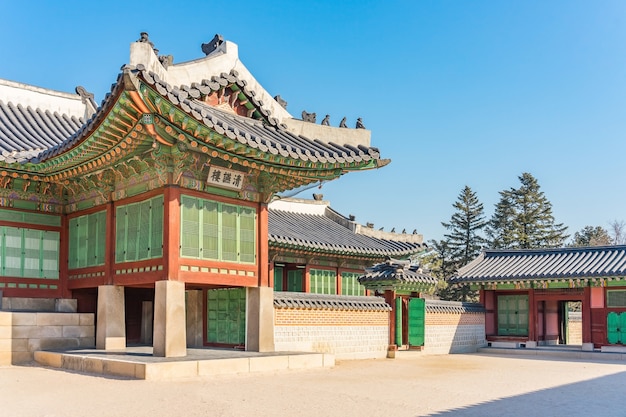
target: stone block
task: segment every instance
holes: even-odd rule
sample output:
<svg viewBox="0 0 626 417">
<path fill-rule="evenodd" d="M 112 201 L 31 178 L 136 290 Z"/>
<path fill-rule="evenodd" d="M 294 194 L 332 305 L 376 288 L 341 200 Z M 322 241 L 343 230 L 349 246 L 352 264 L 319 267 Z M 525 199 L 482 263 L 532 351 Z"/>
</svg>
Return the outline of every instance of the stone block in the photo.
<svg viewBox="0 0 626 417">
<path fill-rule="evenodd" d="M 43 338 L 62 337 L 62 326 L 14 326 L 13 329 L 13 338 L 21 339 L 24 338 Z"/>
<path fill-rule="evenodd" d="M 21 364 L 31 362 L 33 361 L 33 352 L 14 352 L 16 351 L 12 352 L 12 358 L 11 363 L 14 364 Z"/>
<path fill-rule="evenodd" d="M 304 354 L 300 355 L 288 355 L 289 365 L 289 369 L 302 369 L 315 368 L 322 367 L 324 362 L 323 354 Z"/>
<path fill-rule="evenodd" d="M 12 350 L 15 351 L 23 351 L 21 352 L 31 351 L 33 351 L 29 349 L 29 343 L 31 339 L 19 339 L 16 338 L 12 339 Z M 35 340 L 39 340 L 37 339 L 32 339 Z"/>
<path fill-rule="evenodd" d="M 83 338 L 78 338 L 79 342 L 79 347 L 82 348 L 95 348 L 96 344 L 95 341 L 95 337 L 81 337 Z"/>
<path fill-rule="evenodd" d="M 12 325 L 15 326 L 35 326 L 37 322 L 37 313 L 17 312 L 12 312 Z"/>
<path fill-rule="evenodd" d="M 209 376 L 243 373 L 250 373 L 250 358 L 231 358 L 233 359 L 213 360 L 204 360 L 198 362 L 198 376 Z"/>
<path fill-rule="evenodd" d="M 8 366 L 12 364 L 12 352 L 8 351 L 0 351 L 0 366 Z"/>
<path fill-rule="evenodd" d="M 103 349 L 106 350 L 125 350 L 126 346 L 126 337 L 106 337 L 104 341 L 104 345 Z"/>
<path fill-rule="evenodd" d="M 79 324 L 79 315 L 74 313 L 50 313 L 48 312 L 44 313 L 36 313 L 37 326 L 49 326 L 53 325 L 68 326 L 73 325 L 75 326 Z"/>
<path fill-rule="evenodd" d="M 79 325 L 84 326 L 91 326 L 95 325 L 95 315 L 92 313 L 78 313 L 79 315 Z"/>
<path fill-rule="evenodd" d="M 174 361 L 170 362 L 150 363 L 146 365 L 144 379 L 149 380 L 167 380 L 177 378 L 196 377 L 198 374 L 198 361 Z"/>
<path fill-rule="evenodd" d="M 134 363 L 130 362 L 102 359 L 103 367 L 103 373 L 108 374 L 133 378 L 136 378 L 136 364 Z M 137 364 L 138 365 L 146 365 L 144 364 Z"/>
<path fill-rule="evenodd" d="M 0 339 L 8 339 L 12 338 L 12 327 L 9 325 L 0 325 Z"/>
<path fill-rule="evenodd" d="M 4 312 L 0 311 L 0 326 L 10 326 L 12 325 L 12 321 L 13 313 L 11 312 Z"/>
<path fill-rule="evenodd" d="M 102 359 L 98 358 L 88 357 L 83 358 L 83 371 L 89 373 L 102 374 L 104 373 L 103 368 L 103 363 Z"/>
<path fill-rule="evenodd" d="M 55 307 L 54 311 L 58 312 L 69 313 L 76 313 L 77 311 L 77 300 L 75 299 L 56 299 L 55 302 Z"/>
<path fill-rule="evenodd" d="M 35 350 L 59 350 L 76 349 L 80 347 L 78 338 L 66 337 L 62 338 L 45 338 L 39 339 L 40 348 Z"/>
<path fill-rule="evenodd" d="M 263 372 L 279 370 L 285 370 L 289 368 L 289 359 L 287 355 L 281 356 L 275 356 L 253 357 L 250 358 L 250 372 Z"/>
<path fill-rule="evenodd" d="M 21 298 L 13 297 L 9 299 L 10 301 L 10 305 L 9 309 L 13 311 L 42 311 L 51 312 L 55 311 L 55 299 L 51 298 Z"/>
<path fill-rule="evenodd" d="M 335 355 L 331 354 L 323 354 L 323 366 L 327 368 L 332 367 L 334 367 L 336 362 L 335 359 Z"/>
<path fill-rule="evenodd" d="M 94 330 L 95 330 L 94 326 L 80 326 L 76 325 L 76 326 L 71 325 L 69 326 L 63 326 L 62 333 L 63 337 L 72 337 L 77 338 L 86 337 L 90 337 L 94 336 Z"/>
<path fill-rule="evenodd" d="M 9 352 L 14 350 L 13 347 L 13 340 L 11 339 L 0 339 L 0 352 Z"/>
<path fill-rule="evenodd" d="M 594 349 L 594 344 L 592 343 L 583 343 L 582 346 L 582 350 L 585 351 L 593 351 Z"/>
<path fill-rule="evenodd" d="M 80 372 L 84 371 L 84 357 L 78 355 L 74 355 L 62 354 L 62 368 L 71 370 L 80 371 Z"/>
<path fill-rule="evenodd" d="M 36 351 L 34 354 L 34 360 L 38 363 L 42 365 L 47 366 L 58 368 L 62 368 L 62 354 L 54 352 Z"/>
</svg>

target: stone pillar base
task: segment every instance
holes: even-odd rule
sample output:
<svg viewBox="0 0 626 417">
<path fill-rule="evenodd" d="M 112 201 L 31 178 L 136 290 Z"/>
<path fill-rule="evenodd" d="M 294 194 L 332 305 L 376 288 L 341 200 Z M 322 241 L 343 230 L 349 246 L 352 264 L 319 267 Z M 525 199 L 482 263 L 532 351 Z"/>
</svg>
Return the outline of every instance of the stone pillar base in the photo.
<svg viewBox="0 0 626 417">
<path fill-rule="evenodd" d="M 274 319 L 273 288 L 267 287 L 250 287 L 247 292 L 248 298 L 247 309 L 247 341 L 246 350 L 258 352 L 275 352 L 274 335 Z"/>
<path fill-rule="evenodd" d="M 155 286 L 154 317 L 153 355 L 163 357 L 182 357 L 186 356 L 186 332 L 185 309 L 185 283 L 176 281 L 156 281 Z"/>
<path fill-rule="evenodd" d="M 125 318 L 124 287 L 111 285 L 98 286 L 98 293 L 96 345 L 97 349 L 110 350 L 126 349 Z"/>
</svg>

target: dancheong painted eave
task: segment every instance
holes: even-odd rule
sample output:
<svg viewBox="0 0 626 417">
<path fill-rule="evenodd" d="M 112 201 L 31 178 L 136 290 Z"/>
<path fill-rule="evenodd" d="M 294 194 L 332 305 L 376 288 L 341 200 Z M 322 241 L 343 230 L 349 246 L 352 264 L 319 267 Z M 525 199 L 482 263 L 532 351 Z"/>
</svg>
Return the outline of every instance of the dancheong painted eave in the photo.
<svg viewBox="0 0 626 417">
<path fill-rule="evenodd" d="M 225 41 L 224 47 L 199 60 L 165 67 L 160 63 L 149 45 L 137 42 L 131 44 L 131 63 L 125 67 L 100 107 L 88 118 L 77 118 L 75 114 L 51 113 L 41 109 L 25 106 L 18 102 L 3 101 L 5 142 L 13 145 L 3 151 L 0 167 L 48 180 L 60 181 L 99 171 L 103 164 L 113 164 L 117 160 L 145 152 L 154 141 L 166 146 L 182 143 L 192 149 L 199 150 L 212 157 L 226 158 L 228 163 L 236 162 L 285 178 L 286 189 L 317 181 L 334 179 L 346 172 L 384 166 L 390 161 L 381 157 L 377 148 L 369 146 L 369 133 L 361 129 L 344 129 L 319 126 L 320 137 L 307 137 L 294 133 L 292 125 L 306 123 L 292 118 L 260 85 L 241 63 L 236 54 L 236 45 Z M 64 99 L 76 101 L 75 96 Z"/>
<path fill-rule="evenodd" d="M 451 282 L 468 283 L 490 283 L 574 280 L 581 281 L 593 281 L 626 276 L 626 246 L 602 246 L 598 247 L 579 247 L 529 250 L 486 250 L 474 260 L 459 270 L 455 276 L 451 278 Z"/>
</svg>

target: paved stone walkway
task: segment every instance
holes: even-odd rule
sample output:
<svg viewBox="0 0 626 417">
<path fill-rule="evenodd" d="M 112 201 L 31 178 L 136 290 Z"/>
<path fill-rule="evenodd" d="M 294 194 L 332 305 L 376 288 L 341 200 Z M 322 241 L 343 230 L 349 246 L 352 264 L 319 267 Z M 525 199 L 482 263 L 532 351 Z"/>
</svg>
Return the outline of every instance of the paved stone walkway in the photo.
<svg viewBox="0 0 626 417">
<path fill-rule="evenodd" d="M 168 381 L 143 381 L 94 376 L 45 368 L 16 366 L 0 368 L 0 415 L 12 417 L 131 416 L 256 416 L 340 416 L 345 417 L 394 416 L 488 417 L 493 416 L 549 416 L 554 417 L 597 416 L 608 417 L 626 416 L 626 365 L 622 362 L 571 360 L 552 358 L 475 354 L 471 355 L 415 356 L 391 360 L 345 361 L 330 369 L 254 373 L 242 375 L 228 375 Z"/>
</svg>

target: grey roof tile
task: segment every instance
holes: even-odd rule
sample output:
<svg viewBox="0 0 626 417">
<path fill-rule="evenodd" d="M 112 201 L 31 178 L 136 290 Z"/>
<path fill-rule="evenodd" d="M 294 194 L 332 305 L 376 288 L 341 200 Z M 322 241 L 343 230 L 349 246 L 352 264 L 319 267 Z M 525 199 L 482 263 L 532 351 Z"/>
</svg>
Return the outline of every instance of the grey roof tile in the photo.
<svg viewBox="0 0 626 417">
<path fill-rule="evenodd" d="M 455 282 L 492 282 L 516 280 L 533 280 L 583 278 L 596 278 L 622 276 L 626 275 L 626 246 L 605 246 L 601 247 L 588 247 L 524 250 L 489 250 L 484 252 L 472 262 L 459 270 L 457 274 L 451 279 Z"/>
<path fill-rule="evenodd" d="M 279 308 L 324 309 L 333 310 L 349 310 L 372 311 L 390 311 L 391 307 L 387 304 L 383 298 L 371 296 L 355 296 L 333 295 L 293 292 L 274 292 L 274 307 Z"/>
<path fill-rule="evenodd" d="M 434 277 L 421 271 L 417 265 L 411 265 L 409 261 L 403 261 L 392 259 L 386 261 L 378 264 L 366 269 L 366 274 L 358 278 L 358 282 L 366 286 L 383 282 L 391 282 L 399 284 L 417 284 L 436 285 L 438 280 Z"/>
<path fill-rule="evenodd" d="M 302 249 L 310 251 L 383 258 L 389 256 L 401 257 L 422 251 L 422 246 L 418 243 L 397 241 L 377 238 L 356 233 L 345 226 L 335 221 L 329 216 L 294 212 L 276 209 L 270 206 L 268 213 L 269 223 L 269 247 L 282 247 Z"/>
<path fill-rule="evenodd" d="M 427 313 L 454 313 L 458 314 L 469 313 L 484 313 L 485 309 L 482 304 L 477 303 L 461 302 L 436 300 L 425 299 L 425 309 Z"/>
</svg>

